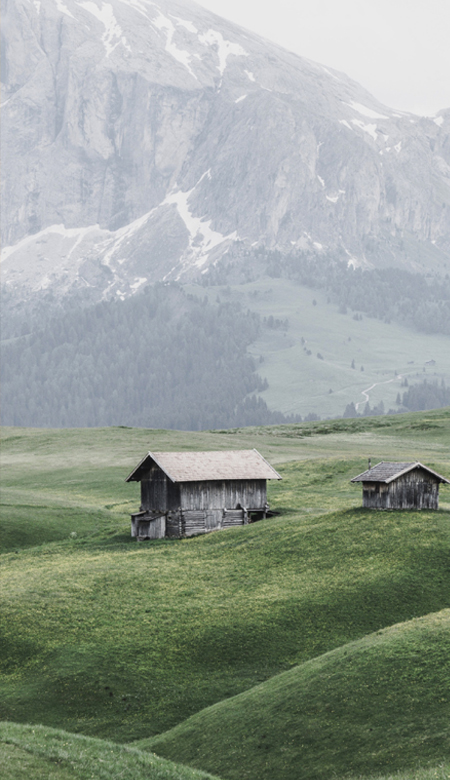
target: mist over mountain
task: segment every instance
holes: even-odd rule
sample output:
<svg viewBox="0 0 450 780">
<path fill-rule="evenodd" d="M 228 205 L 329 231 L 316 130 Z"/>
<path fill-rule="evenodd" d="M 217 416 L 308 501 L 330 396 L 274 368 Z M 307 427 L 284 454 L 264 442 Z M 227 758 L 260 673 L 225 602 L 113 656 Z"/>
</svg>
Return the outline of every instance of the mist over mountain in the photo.
<svg viewBox="0 0 450 780">
<path fill-rule="evenodd" d="M 93 298 L 124 297 L 157 280 L 190 279 L 204 273 L 231 249 L 245 263 L 246 252 L 256 247 L 282 252 L 333 253 L 356 266 L 368 268 L 395 266 L 411 270 L 450 270 L 450 109 L 431 120 L 385 108 L 350 78 L 284 50 L 186 0 L 113 0 L 109 3 L 81 0 L 6 0 L 2 24 L 3 134 L 3 267 L 5 289 L 22 299 L 45 289 L 59 295 L 78 290 Z"/>
<path fill-rule="evenodd" d="M 450 382 L 450 108 L 429 119 L 387 108 L 345 75 L 298 56 L 185 0 L 5 0 L 2 21 L 2 211 L 3 421 L 31 425 L 81 425 L 126 424 L 190 428 L 260 424 L 302 417 L 342 415 L 347 406 L 401 410 L 396 400 L 405 379 Z M 173 281 L 184 286 L 188 298 L 169 289 Z M 161 281 L 169 288 L 152 291 Z"/>
</svg>

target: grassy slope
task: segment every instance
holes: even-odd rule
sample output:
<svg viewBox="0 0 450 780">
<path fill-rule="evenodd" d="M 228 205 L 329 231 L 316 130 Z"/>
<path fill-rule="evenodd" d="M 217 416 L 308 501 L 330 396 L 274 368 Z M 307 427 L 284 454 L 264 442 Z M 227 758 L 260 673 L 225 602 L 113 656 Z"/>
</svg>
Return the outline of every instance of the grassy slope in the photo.
<svg viewBox="0 0 450 780">
<path fill-rule="evenodd" d="M 449 606 L 448 549 L 450 504 L 448 490 L 442 492 L 440 513 L 400 513 L 376 516 L 358 509 L 361 491 L 348 483 L 349 477 L 365 468 L 365 460 L 418 458 L 449 475 L 450 409 L 419 415 L 222 432 L 188 433 L 118 429 L 59 431 L 5 429 L 3 448 L 2 616 L 4 620 L 2 649 L 1 717 L 45 723 L 128 741 L 163 731 L 204 707 L 249 689 L 283 670 L 389 624 Z M 122 480 L 147 449 L 196 449 L 233 448 L 255 446 L 283 470 L 285 481 L 270 486 L 270 502 L 284 513 L 280 518 L 250 527 L 181 542 L 164 542 L 138 546 L 130 540 L 128 512 L 139 504 L 137 489 Z M 46 756 L 29 757 L 18 744 L 5 750 L 18 772 L 52 777 Z M 428 756 L 435 759 L 443 755 L 439 739 Z M 445 777 L 439 767 L 416 778 Z M 372 773 L 378 764 L 368 760 L 366 769 Z M 74 769 L 58 763 L 58 773 Z M 75 775 L 56 774 L 55 780 Z"/>
<path fill-rule="evenodd" d="M 424 334 L 394 323 L 389 324 L 365 317 L 360 321 L 353 320 L 351 312 L 346 315 L 340 314 L 336 305 L 327 303 L 327 296 L 323 292 L 312 290 L 287 280 L 266 277 L 255 282 L 228 287 L 201 288 L 189 286 L 190 291 L 209 295 L 213 301 L 219 295 L 222 300 L 237 300 L 263 317 L 289 318 L 288 333 L 266 329 L 250 350 L 258 359 L 261 354 L 265 360 L 258 369 L 261 376 L 267 377 L 269 388 L 262 395 L 269 407 L 287 413 L 298 413 L 304 415 L 312 411 L 324 417 L 342 415 L 347 404 L 362 402 L 361 412 L 366 402 L 361 392 L 375 383 L 379 385 L 369 392 L 371 407 L 383 400 L 386 408 L 396 408 L 395 401 L 398 392 L 402 393 L 401 378 L 396 378 L 396 373 L 412 382 L 435 378 L 436 374 L 450 384 L 450 340 L 448 336 Z M 307 356 L 301 342 L 302 336 L 312 354 Z M 425 362 L 433 358 L 437 364 L 432 367 L 425 367 Z M 317 359 L 317 353 L 321 354 L 325 360 Z M 350 367 L 354 358 L 356 370 Z"/>
<path fill-rule="evenodd" d="M 148 449 L 219 449 L 257 447 L 275 464 L 293 460 L 337 459 L 354 460 L 357 471 L 362 471 L 369 455 L 375 460 L 420 458 L 430 463 L 447 462 L 450 433 L 450 410 L 439 410 L 420 415 L 409 415 L 359 420 L 339 420 L 294 426 L 242 429 L 231 432 L 208 432 L 196 433 L 119 428 L 62 430 L 58 431 L 4 428 L 2 439 L 2 527 L 0 550 L 13 549 L 67 538 L 72 531 L 80 537 L 128 536 L 130 512 L 139 507 L 139 485 L 125 484 L 124 478 Z M 339 478 L 330 490 L 338 489 L 342 498 L 341 506 L 359 505 L 359 490 Z M 291 483 L 283 483 L 282 491 L 292 509 L 302 506 L 303 500 L 293 504 L 294 496 L 289 493 Z M 308 501 L 318 502 L 314 492 L 308 488 Z M 324 486 L 320 485 L 320 495 L 324 495 Z M 16 531 L 20 527 L 20 541 Z"/>
<path fill-rule="evenodd" d="M 35 780 L 90 780 L 94 777 L 99 780 L 157 780 L 214 780 L 212 775 L 162 759 L 133 747 L 124 748 L 113 743 L 40 726 L 29 726 L 3 722 L 0 725 L 0 764 L 2 771 L 2 780 L 21 780 L 25 777 Z M 448 780 L 450 773 L 450 762 L 444 761 L 434 766 L 381 776 L 366 776 L 364 780 Z"/>
<path fill-rule="evenodd" d="M 450 756 L 450 609 L 440 613 L 391 627 L 298 666 L 237 697 L 207 709 L 165 734 L 146 743 L 161 755 L 215 772 L 230 780 L 249 778 L 288 780 L 315 780 L 334 775 L 403 769 Z"/>
<path fill-rule="evenodd" d="M 0 726 L 0 760 L 2 780 L 22 780 L 26 777 L 36 780 L 90 780 L 94 777 L 98 780 L 213 780 L 212 776 L 201 771 L 181 766 L 136 749 L 116 745 L 110 742 L 75 735 L 59 730 L 35 726 L 26 726 L 3 722 Z"/>
<path fill-rule="evenodd" d="M 361 510 L 351 510 L 315 517 L 293 517 L 192 540 L 147 545 L 118 544 L 97 549 L 78 544 L 48 546 L 42 550 L 3 556 L 2 717 L 18 721 L 35 721 L 123 741 L 161 732 L 208 705 L 249 688 L 291 666 L 389 624 L 440 609 L 450 602 L 448 559 L 444 546 L 449 520 L 447 513 L 399 513 L 393 525 L 390 516 L 383 515 L 374 529 L 372 518 Z"/>
<path fill-rule="evenodd" d="M 21 535 L 11 530 L 8 549 L 2 557 L 4 638 L 2 645 L 2 716 L 11 720 L 40 722 L 120 740 L 131 740 L 166 730 L 204 707 L 245 690 L 283 670 L 389 624 L 448 607 L 450 586 L 446 553 L 449 529 L 448 496 L 440 513 L 371 514 L 358 509 L 361 491 L 347 481 L 365 467 L 365 457 L 417 457 L 449 474 L 450 409 L 423 415 L 220 433 L 195 434 L 117 429 L 93 431 L 5 431 L 3 476 L 7 527 L 14 525 L 18 503 L 28 508 L 20 521 L 27 524 L 27 546 L 21 547 Z M 270 487 L 271 505 L 283 509 L 282 517 L 255 525 L 191 540 L 140 545 L 130 540 L 127 512 L 139 504 L 136 487 L 124 484 L 123 478 L 148 448 L 256 447 L 277 464 L 284 461 L 284 481 Z M 61 524 L 33 522 L 48 514 Z"/>
<path fill-rule="evenodd" d="M 428 767 L 422 767 L 408 770 L 404 772 L 402 771 L 380 775 L 381 774 L 364 776 L 364 780 L 447 780 L 450 776 L 450 760 L 444 759 L 434 766 Z M 357 777 L 347 777 L 347 780 L 361 780 L 361 774 Z"/>
</svg>

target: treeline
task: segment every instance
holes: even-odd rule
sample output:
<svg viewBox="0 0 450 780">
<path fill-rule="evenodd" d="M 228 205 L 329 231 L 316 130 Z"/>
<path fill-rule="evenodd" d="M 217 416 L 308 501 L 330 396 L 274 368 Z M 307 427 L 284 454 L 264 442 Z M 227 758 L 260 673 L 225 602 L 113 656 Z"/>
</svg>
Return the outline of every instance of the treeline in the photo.
<svg viewBox="0 0 450 780">
<path fill-rule="evenodd" d="M 383 400 L 377 405 L 371 407 L 369 402 L 366 403 L 362 412 L 363 413 L 359 413 L 354 402 L 349 403 L 346 407 L 342 418 L 352 418 L 370 416 L 378 416 L 386 414 L 385 406 Z M 389 409 L 388 414 L 392 414 L 397 413 L 396 410 Z"/>
<path fill-rule="evenodd" d="M 426 333 L 441 333 L 450 335 L 450 276 L 415 273 L 395 268 L 365 270 L 347 265 L 349 259 L 332 255 L 319 255 L 293 251 L 286 255 L 276 250 L 272 251 L 261 248 L 246 253 L 246 257 L 226 258 L 207 274 L 202 277 L 202 284 L 226 284 L 233 279 L 240 279 L 243 273 L 241 265 L 245 264 L 245 281 L 258 278 L 262 270 L 272 277 L 286 277 L 310 288 L 326 291 L 329 302 L 335 303 L 344 315 L 349 309 L 356 314 L 362 314 L 388 322 L 395 321 Z"/>
<path fill-rule="evenodd" d="M 328 294 L 330 301 L 337 304 L 344 315 L 348 310 L 386 321 L 396 321 L 426 333 L 441 333 L 450 335 L 450 277 L 426 276 L 422 274 L 394 268 L 365 270 L 348 266 L 346 261 L 327 258 L 314 260 L 303 256 L 288 259 L 288 270 L 291 276 L 307 286 L 323 289 Z"/>
<path fill-rule="evenodd" d="M 425 379 L 423 382 L 412 385 L 402 394 L 398 393 L 396 400 L 396 409 L 391 408 L 386 412 L 383 401 L 371 408 L 369 401 L 365 405 L 362 413 L 358 412 L 354 403 L 352 402 L 346 406 L 343 416 L 345 418 L 353 418 L 367 416 L 376 416 L 386 414 L 395 414 L 418 411 L 425 411 L 450 406 L 450 387 L 446 387 L 444 380 L 439 383 L 437 381 L 429 382 Z"/>
<path fill-rule="evenodd" d="M 450 387 L 447 388 L 443 379 L 441 383 L 424 381 L 410 386 L 402 395 L 398 394 L 396 399 L 401 411 L 423 411 L 450 406 Z"/>
<path fill-rule="evenodd" d="M 268 409 L 266 403 L 255 394 L 267 388 L 267 382 L 256 373 L 256 362 L 247 352 L 247 348 L 260 334 L 261 322 L 259 316 L 231 303 L 213 304 L 186 294 L 177 284 L 159 284 L 130 299 L 102 303 L 84 308 L 72 307 L 67 311 L 45 316 L 41 327 L 35 322 L 31 333 L 12 339 L 3 345 L 2 374 L 2 422 L 7 425 L 46 427 L 74 427 L 120 425 L 194 430 L 300 421 L 300 417 L 288 417 Z"/>
</svg>

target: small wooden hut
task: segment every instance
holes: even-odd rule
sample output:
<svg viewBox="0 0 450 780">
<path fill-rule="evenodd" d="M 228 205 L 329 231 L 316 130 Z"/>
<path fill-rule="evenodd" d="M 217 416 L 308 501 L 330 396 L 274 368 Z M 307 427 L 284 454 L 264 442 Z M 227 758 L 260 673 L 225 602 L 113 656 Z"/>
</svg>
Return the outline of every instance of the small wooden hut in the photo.
<svg viewBox="0 0 450 780">
<path fill-rule="evenodd" d="M 450 484 L 449 480 L 417 461 L 415 462 L 381 462 L 355 477 L 350 482 L 362 482 L 363 492 L 363 507 L 377 509 L 438 509 L 439 495 L 439 483 L 445 483 Z"/>
<path fill-rule="evenodd" d="M 247 450 L 198 452 L 148 452 L 142 460 L 127 478 L 126 482 L 137 481 L 141 483 L 141 510 L 131 515 L 131 535 L 139 540 L 169 537 L 179 538 L 244 524 L 266 517 L 269 510 L 267 502 L 267 479 L 282 479 L 279 475 L 257 450 Z"/>
</svg>

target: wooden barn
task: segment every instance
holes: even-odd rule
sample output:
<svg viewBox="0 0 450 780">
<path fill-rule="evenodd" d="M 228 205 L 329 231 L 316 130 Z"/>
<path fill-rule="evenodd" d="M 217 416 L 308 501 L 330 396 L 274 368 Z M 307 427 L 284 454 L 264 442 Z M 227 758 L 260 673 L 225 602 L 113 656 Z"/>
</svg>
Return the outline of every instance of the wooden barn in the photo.
<svg viewBox="0 0 450 780">
<path fill-rule="evenodd" d="M 257 450 L 247 450 L 196 452 L 148 452 L 125 481 L 141 481 L 141 510 L 131 515 L 131 535 L 139 540 L 168 537 L 179 538 L 249 523 L 266 517 L 269 508 L 267 502 L 267 479 L 282 479 L 279 475 Z"/>
<path fill-rule="evenodd" d="M 377 509 L 438 509 L 439 495 L 439 483 L 445 483 L 450 484 L 449 480 L 417 461 L 415 462 L 381 462 L 355 477 L 350 482 L 362 482 L 363 492 L 363 507 Z"/>
</svg>

